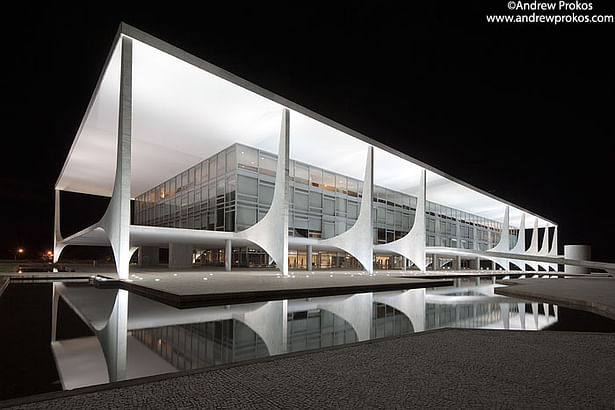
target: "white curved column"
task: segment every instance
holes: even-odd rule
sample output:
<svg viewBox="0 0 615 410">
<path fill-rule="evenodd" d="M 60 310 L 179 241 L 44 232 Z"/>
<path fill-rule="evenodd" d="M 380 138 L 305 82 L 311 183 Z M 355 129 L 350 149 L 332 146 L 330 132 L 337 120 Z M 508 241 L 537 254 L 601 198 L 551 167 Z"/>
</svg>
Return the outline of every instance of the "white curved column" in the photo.
<svg viewBox="0 0 615 410">
<path fill-rule="evenodd" d="M 236 234 L 238 238 L 244 238 L 254 243 L 263 249 L 275 262 L 283 275 L 288 275 L 288 219 L 289 197 L 288 193 L 289 157 L 289 110 L 285 108 L 282 112 L 282 121 L 280 137 L 273 199 L 268 212 L 261 220 L 254 225 Z"/>
<path fill-rule="evenodd" d="M 544 231 L 542 245 L 540 249 L 537 254 L 537 255 L 542 256 L 549 256 L 549 228 L 547 224 Z M 548 272 L 549 270 L 549 265 L 551 264 L 545 263 L 540 263 L 539 261 L 538 265 L 542 267 Z"/>
<path fill-rule="evenodd" d="M 525 303 L 518 303 L 519 316 L 520 320 L 520 325 L 522 330 L 525 330 L 526 328 L 526 322 L 525 307 Z"/>
<path fill-rule="evenodd" d="M 56 289 L 58 282 L 52 282 L 52 308 L 51 331 L 51 342 L 56 341 L 57 321 L 57 316 L 58 306 L 60 294 L 58 290 Z"/>
<path fill-rule="evenodd" d="M 132 122 L 132 39 L 122 36 L 121 53 L 120 94 L 119 107 L 117 157 L 114 186 L 112 196 L 108 207 L 98 226 L 104 229 L 110 241 L 115 260 L 118 275 L 120 279 L 127 279 L 129 275 L 129 262 L 132 255 L 130 251 L 130 217 L 131 171 L 131 144 Z"/>
<path fill-rule="evenodd" d="M 350 296 L 341 302 L 318 304 L 317 307 L 330 312 L 340 317 L 350 324 L 356 332 L 358 341 L 368 340 L 371 336 L 371 326 L 373 302 L 373 293 L 364 293 Z"/>
<path fill-rule="evenodd" d="M 54 191 L 55 196 L 54 199 L 54 223 L 53 252 L 53 263 L 57 263 L 59 259 L 60 255 L 63 250 L 65 246 L 62 242 L 63 240 L 61 233 L 60 220 L 60 192 L 57 188 Z"/>
<path fill-rule="evenodd" d="M 514 247 L 510 251 L 511 253 L 518 254 L 525 254 L 525 213 L 522 213 L 519 226 L 519 230 L 517 242 Z M 525 261 L 519 260 L 511 259 L 510 262 L 518 267 L 523 271 L 525 271 Z"/>
<path fill-rule="evenodd" d="M 417 197 L 417 206 L 413 225 L 410 231 L 403 237 L 390 243 L 375 245 L 373 250 L 387 251 L 396 253 L 410 260 L 418 267 L 420 271 L 425 271 L 425 246 L 426 240 L 425 213 L 426 191 L 426 170 L 422 170 L 419 185 L 419 191 Z"/>
<path fill-rule="evenodd" d="M 509 330 L 510 328 L 510 304 L 508 303 L 500 303 L 501 315 L 503 323 L 504 329 Z"/>
<path fill-rule="evenodd" d="M 558 256 L 558 238 L 557 234 L 558 228 L 559 227 L 555 226 L 554 229 L 552 241 L 550 251 L 549 249 L 548 255 L 554 257 Z M 558 264 L 552 264 L 554 263 L 548 265 L 556 272 L 558 271 Z"/>
<path fill-rule="evenodd" d="M 499 242 L 496 246 L 488 250 L 488 252 L 502 252 L 506 253 L 510 252 L 509 224 L 509 206 L 506 206 L 503 220 L 502 229 Z M 491 257 L 490 259 L 496 263 L 502 265 L 507 272 L 509 269 L 509 260 L 504 258 L 497 258 Z"/>
<path fill-rule="evenodd" d="M 234 314 L 233 318 L 240 321 L 257 333 L 266 345 L 270 355 L 280 354 L 286 352 L 287 348 L 287 324 L 288 300 L 280 300 L 267 302 L 262 306 L 250 312 Z"/>
<path fill-rule="evenodd" d="M 373 302 L 382 303 L 392 307 L 404 314 L 410 321 L 415 332 L 421 331 L 425 330 L 425 288 L 421 289 L 415 289 L 399 292 L 389 292 L 385 293 L 379 292 L 373 294 Z"/>
<path fill-rule="evenodd" d="M 532 238 L 529 246 L 525 253 L 527 255 L 536 256 L 538 253 L 538 221 L 539 220 L 535 219 L 533 228 L 532 233 Z M 538 273 L 538 263 L 531 261 L 524 262 L 531 267 Z"/>
<path fill-rule="evenodd" d="M 126 357 L 127 335 L 128 313 L 128 291 L 118 288 L 112 312 L 105 326 L 96 332 L 102 348 L 107 366 L 109 378 L 109 382 L 124 380 L 126 375 Z"/>
<path fill-rule="evenodd" d="M 360 212 L 354 225 L 346 231 L 334 237 L 320 241 L 321 244 L 338 248 L 348 253 L 357 259 L 370 275 L 373 271 L 373 243 L 372 210 L 373 176 L 373 148 L 371 145 L 368 149 Z"/>
</svg>

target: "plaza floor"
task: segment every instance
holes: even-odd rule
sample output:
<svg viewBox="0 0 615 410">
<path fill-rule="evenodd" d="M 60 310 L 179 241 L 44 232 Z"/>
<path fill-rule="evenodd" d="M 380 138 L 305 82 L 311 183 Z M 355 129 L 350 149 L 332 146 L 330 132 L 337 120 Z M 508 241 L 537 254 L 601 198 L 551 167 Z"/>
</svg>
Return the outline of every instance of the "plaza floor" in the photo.
<svg viewBox="0 0 615 410">
<path fill-rule="evenodd" d="M 183 308 L 220 304 L 241 303 L 290 298 L 310 297 L 431 287 L 450 286 L 454 283 L 451 279 L 402 278 L 398 273 L 383 271 L 370 275 L 364 272 L 335 270 L 329 271 L 289 271 L 289 275 L 285 276 L 271 270 L 260 271 L 238 270 L 231 271 L 199 269 L 176 270 L 160 269 L 140 269 L 131 274 L 129 280 L 119 281 L 111 279 L 98 278 L 92 282 L 98 287 L 118 287 L 176 307 Z"/>
</svg>

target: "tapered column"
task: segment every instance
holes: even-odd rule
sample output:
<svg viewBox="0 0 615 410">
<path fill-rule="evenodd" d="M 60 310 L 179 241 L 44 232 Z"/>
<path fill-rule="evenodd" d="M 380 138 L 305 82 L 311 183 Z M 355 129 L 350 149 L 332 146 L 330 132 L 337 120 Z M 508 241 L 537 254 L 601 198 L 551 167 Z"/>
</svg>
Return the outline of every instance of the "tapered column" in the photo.
<svg viewBox="0 0 615 410">
<path fill-rule="evenodd" d="M 274 192 L 272 202 L 268 212 L 261 220 L 254 225 L 242 231 L 237 233 L 237 237 L 247 239 L 262 248 L 275 262 L 283 275 L 288 276 L 288 225 L 289 191 L 288 187 L 289 173 L 290 113 L 288 109 L 283 109 L 278 154 Z"/>
<path fill-rule="evenodd" d="M 61 253 L 64 247 L 61 243 L 62 239 L 60 221 L 60 190 L 54 189 L 54 232 L 53 243 L 54 247 L 53 254 L 53 262 L 56 263 L 59 259 Z"/>
<path fill-rule="evenodd" d="M 231 239 L 226 239 L 225 242 L 225 255 L 224 253 L 225 261 L 225 271 L 231 271 L 231 262 L 232 250 Z"/>
<path fill-rule="evenodd" d="M 522 213 L 520 221 L 517 241 L 515 245 L 510 252 L 517 254 L 525 254 L 525 213 Z M 514 264 L 518 267 L 523 271 L 525 271 L 525 262 L 522 260 L 512 260 L 512 258 L 509 262 Z"/>
<path fill-rule="evenodd" d="M 534 255 L 532 256 L 538 255 L 538 220 L 536 217 L 532 231 L 532 236 L 530 244 L 528 248 L 525 253 L 527 255 Z M 533 261 L 525 261 L 526 264 L 536 271 L 538 271 L 538 263 Z"/>
<path fill-rule="evenodd" d="M 538 253 L 538 255 L 543 256 L 548 256 L 549 254 L 549 228 L 547 224 L 544 229 L 542 246 L 541 247 Z M 549 265 L 551 264 L 545 263 L 540 263 L 539 261 L 538 265 L 542 267 L 548 272 L 549 270 Z"/>
<path fill-rule="evenodd" d="M 526 326 L 525 313 L 525 303 L 518 303 L 519 314 L 520 320 L 521 329 L 525 330 Z"/>
<path fill-rule="evenodd" d="M 132 123 L 132 40 L 127 37 L 121 37 L 121 58 L 120 91 L 117 150 L 116 171 L 113 192 L 108 208 L 100 223 L 101 227 L 105 230 L 109 238 L 114 255 L 118 275 L 121 280 L 129 278 L 130 244 L 130 205 L 131 183 L 131 145 Z"/>
<path fill-rule="evenodd" d="M 110 382 L 124 380 L 126 375 L 126 359 L 127 337 L 128 309 L 128 291 L 120 289 L 117 292 L 115 302 L 111 314 L 105 327 L 97 332 L 103 351 L 107 365 L 109 378 Z"/>
<path fill-rule="evenodd" d="M 414 223 L 410 231 L 403 237 L 390 243 L 373 246 L 376 251 L 389 251 L 405 257 L 412 261 L 421 271 L 425 271 L 425 213 L 426 191 L 426 171 L 422 169 L 420 178 L 417 199 L 417 206 L 415 216 Z"/>
<path fill-rule="evenodd" d="M 360 212 L 354 225 L 346 231 L 332 238 L 326 239 L 321 242 L 322 244 L 338 248 L 348 253 L 357 259 L 370 275 L 373 271 L 373 243 L 372 210 L 373 176 L 373 147 L 369 146 L 368 148 Z"/>
<path fill-rule="evenodd" d="M 54 282 L 52 285 L 52 309 L 51 332 L 51 342 L 56 341 L 57 323 L 57 315 L 59 299 L 60 295 L 56 288 L 58 282 Z"/>
<path fill-rule="evenodd" d="M 306 267 L 307 271 L 312 271 L 312 245 L 307 245 L 306 248 Z"/>
<path fill-rule="evenodd" d="M 362 293 L 356 294 L 334 303 L 326 303 L 326 301 L 317 305 L 319 309 L 323 309 L 336 315 L 343 319 L 350 324 L 356 333 L 358 341 L 369 340 L 372 332 L 371 320 L 373 313 L 373 293 Z"/>
<path fill-rule="evenodd" d="M 555 226 L 554 228 L 552 241 L 551 248 L 549 251 L 549 256 L 554 256 L 554 257 L 558 256 L 558 226 Z M 554 271 L 559 271 L 559 267 L 558 264 L 550 264 Z"/>
<path fill-rule="evenodd" d="M 507 330 L 511 329 L 510 328 L 510 304 L 508 303 L 500 303 L 501 313 L 504 328 Z"/>
<path fill-rule="evenodd" d="M 507 253 L 510 252 L 509 222 L 509 208 L 510 207 L 506 206 L 502 225 L 502 229 L 499 242 L 492 248 L 488 251 L 501 252 Z M 491 258 L 493 261 L 493 269 L 496 270 L 496 263 L 501 265 L 505 270 L 509 271 L 509 263 L 508 259 L 502 258 Z"/>
<path fill-rule="evenodd" d="M 537 331 L 539 328 L 539 324 L 538 307 L 538 303 L 533 303 L 531 304 L 532 308 L 532 310 L 535 326 Z"/>
<path fill-rule="evenodd" d="M 288 303 L 287 299 L 286 300 L 270 301 L 251 311 L 238 313 L 233 314 L 233 319 L 240 321 L 246 325 L 256 333 L 263 341 L 270 355 L 281 354 L 286 352 L 287 348 L 287 325 Z"/>
</svg>

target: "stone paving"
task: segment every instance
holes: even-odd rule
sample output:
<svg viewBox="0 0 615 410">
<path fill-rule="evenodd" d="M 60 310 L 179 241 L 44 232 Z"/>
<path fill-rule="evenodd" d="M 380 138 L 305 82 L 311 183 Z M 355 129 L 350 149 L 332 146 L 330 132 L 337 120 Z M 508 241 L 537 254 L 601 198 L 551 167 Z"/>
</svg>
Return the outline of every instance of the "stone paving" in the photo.
<svg viewBox="0 0 615 410">
<path fill-rule="evenodd" d="M 55 409 L 78 408 L 318 408 L 516 408 L 613 408 L 615 404 L 615 391 L 612 384 L 615 378 L 615 334 L 594 333 L 502 331 L 447 329 L 397 338 L 384 339 L 307 352 L 292 354 L 173 376 L 158 376 L 148 379 L 29 398 L 16 408 L 50 408 Z"/>
</svg>

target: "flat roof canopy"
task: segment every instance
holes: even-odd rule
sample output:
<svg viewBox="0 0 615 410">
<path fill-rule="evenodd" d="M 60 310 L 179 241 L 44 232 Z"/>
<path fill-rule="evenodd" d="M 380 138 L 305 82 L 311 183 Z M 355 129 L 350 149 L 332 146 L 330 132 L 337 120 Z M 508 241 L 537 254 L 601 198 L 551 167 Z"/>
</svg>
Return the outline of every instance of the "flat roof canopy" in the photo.
<svg viewBox="0 0 615 410">
<path fill-rule="evenodd" d="M 277 153 L 283 107 L 290 109 L 290 155 L 293 159 L 359 179 L 363 179 L 367 146 L 374 145 L 374 184 L 413 195 L 417 194 L 421 169 L 427 169 L 427 200 L 502 222 L 505 206 L 509 204 L 511 225 L 517 227 L 522 212 L 527 212 L 526 223 L 529 228 L 537 217 L 540 226 L 554 226 L 553 222 L 471 186 L 419 161 L 321 116 L 127 25 L 122 25 L 56 185 L 56 189 L 111 197 L 115 172 L 117 141 L 121 35 L 133 38 L 132 148 L 131 194 L 133 198 L 236 142 Z"/>
</svg>

